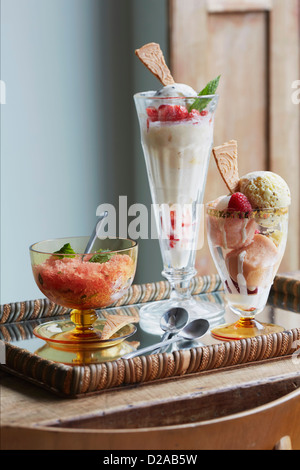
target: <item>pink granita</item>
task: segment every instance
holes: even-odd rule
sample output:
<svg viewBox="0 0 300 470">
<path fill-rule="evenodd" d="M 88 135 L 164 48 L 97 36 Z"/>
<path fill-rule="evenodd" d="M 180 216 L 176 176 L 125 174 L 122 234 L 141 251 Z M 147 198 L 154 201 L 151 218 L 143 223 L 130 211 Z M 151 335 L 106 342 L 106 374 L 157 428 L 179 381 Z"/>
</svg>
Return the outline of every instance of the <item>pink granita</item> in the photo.
<svg viewBox="0 0 300 470">
<path fill-rule="evenodd" d="M 61 257 L 53 256 L 49 258 L 44 262 L 38 265 L 33 266 L 33 273 L 38 286 L 45 296 L 57 304 L 67 307 L 82 310 L 96 308 L 106 307 L 110 305 L 122 296 L 131 283 L 135 272 L 135 264 L 133 259 L 129 256 L 125 254 L 114 254 L 105 262 L 89 262 L 91 255 L 85 256 L 82 260 L 82 255 L 77 255 L 73 257 Z"/>
</svg>

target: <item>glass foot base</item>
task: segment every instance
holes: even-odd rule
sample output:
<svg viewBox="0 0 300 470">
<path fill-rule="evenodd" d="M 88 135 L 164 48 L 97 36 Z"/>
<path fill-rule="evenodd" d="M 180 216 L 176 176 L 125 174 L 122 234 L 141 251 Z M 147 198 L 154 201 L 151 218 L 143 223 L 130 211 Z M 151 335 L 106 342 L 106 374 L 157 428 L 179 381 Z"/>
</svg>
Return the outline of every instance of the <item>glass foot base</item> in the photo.
<svg viewBox="0 0 300 470">
<path fill-rule="evenodd" d="M 43 323 L 35 328 L 33 332 L 35 336 L 43 340 L 54 348 L 58 349 L 71 351 L 72 350 L 76 352 L 84 350 L 109 348 L 118 344 L 129 338 L 131 336 L 136 332 L 136 327 L 132 324 L 127 324 L 121 328 L 109 338 L 101 340 L 101 334 L 106 320 L 99 319 L 93 323 L 93 327 L 89 334 L 77 335 L 74 323 L 69 320 L 60 320 Z"/>
<path fill-rule="evenodd" d="M 211 329 L 211 335 L 215 338 L 224 341 L 237 340 L 247 338 L 279 332 L 284 331 L 283 327 L 274 324 L 260 323 L 252 319 L 247 321 L 243 321 L 239 320 L 238 322 L 231 324 L 227 324 L 221 325 Z"/>
<path fill-rule="evenodd" d="M 140 320 L 139 324 L 143 331 L 153 335 L 162 335 L 163 332 L 160 327 L 160 321 L 163 314 L 169 309 L 175 307 L 181 307 L 187 309 L 189 316 L 189 321 L 199 318 L 204 318 L 208 320 L 211 327 L 221 322 L 224 315 L 224 309 L 222 305 L 213 302 L 205 301 L 197 297 L 193 297 L 190 299 L 182 300 L 180 301 L 176 299 L 170 299 L 162 301 L 156 301 L 141 307 L 139 311 Z"/>
</svg>

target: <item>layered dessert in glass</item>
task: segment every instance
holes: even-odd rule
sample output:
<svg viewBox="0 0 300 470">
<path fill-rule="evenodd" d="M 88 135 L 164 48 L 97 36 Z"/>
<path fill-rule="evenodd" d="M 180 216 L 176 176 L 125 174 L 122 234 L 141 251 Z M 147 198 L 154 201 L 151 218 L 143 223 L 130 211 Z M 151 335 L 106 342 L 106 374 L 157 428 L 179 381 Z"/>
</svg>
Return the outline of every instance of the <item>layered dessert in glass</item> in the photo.
<svg viewBox="0 0 300 470">
<path fill-rule="evenodd" d="M 197 302 L 191 295 L 191 281 L 196 274 L 195 261 L 197 251 L 202 247 L 203 239 L 203 199 L 209 162 L 213 141 L 214 118 L 219 96 L 215 94 L 220 77 L 212 81 L 199 93 L 186 84 L 177 83 L 166 73 L 168 82 L 157 91 L 149 91 L 135 94 L 134 98 L 140 127 L 141 142 L 144 154 L 155 216 L 158 236 L 163 262 L 163 276 L 171 283 L 171 299 L 163 304 L 156 302 L 143 307 L 140 312 L 141 322 L 144 326 L 148 323 L 150 332 L 156 331 L 161 316 L 169 307 L 178 306 L 186 308 L 191 318 L 202 317 L 213 317 L 220 312 L 220 306 L 206 302 Z M 153 62 L 152 45 L 146 48 L 146 65 L 151 69 Z M 149 56 L 152 60 L 149 67 Z M 165 63 L 162 67 L 165 72 Z"/>
<path fill-rule="evenodd" d="M 170 88 L 173 94 L 168 95 L 168 89 L 155 95 L 151 92 L 138 94 L 134 97 L 140 121 L 142 147 L 143 147 L 151 193 L 157 220 L 164 261 L 164 269 L 168 271 L 168 267 L 194 273 L 194 260 L 199 221 L 198 212 L 202 209 L 196 206 L 203 200 L 208 164 L 213 138 L 213 126 L 214 112 L 217 102 L 217 97 L 213 98 L 208 109 L 201 112 L 195 110 L 187 111 L 195 100 L 179 94 L 185 90 L 187 96 L 191 87 L 175 86 Z M 176 92 L 177 96 L 173 97 Z"/>
<path fill-rule="evenodd" d="M 222 339 L 234 339 L 279 331 L 283 328 L 276 325 L 258 323 L 255 316 L 263 310 L 266 305 L 272 284 L 282 259 L 286 245 L 288 229 L 288 209 L 291 202 L 290 190 L 286 182 L 278 175 L 269 171 L 255 171 L 247 174 L 241 178 L 233 178 L 234 184 L 228 186 L 231 190 L 229 194 L 222 196 L 207 204 L 207 231 L 210 250 L 214 261 L 223 283 L 226 301 L 233 312 L 239 315 L 239 321 L 232 325 L 223 325 L 212 330 L 213 336 Z M 219 147 L 214 155 L 218 158 Z M 231 154 L 231 162 L 236 158 Z"/>
</svg>

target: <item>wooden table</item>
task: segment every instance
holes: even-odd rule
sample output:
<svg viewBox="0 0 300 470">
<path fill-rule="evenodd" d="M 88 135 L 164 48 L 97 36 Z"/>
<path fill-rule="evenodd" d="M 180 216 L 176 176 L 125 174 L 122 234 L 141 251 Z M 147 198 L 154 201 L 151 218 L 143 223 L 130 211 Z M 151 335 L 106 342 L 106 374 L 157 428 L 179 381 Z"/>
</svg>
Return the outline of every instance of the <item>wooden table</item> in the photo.
<svg viewBox="0 0 300 470">
<path fill-rule="evenodd" d="M 285 414 L 287 420 L 279 422 L 274 413 L 273 431 L 265 431 L 269 424 L 259 417 L 266 404 L 279 399 L 285 395 L 300 389 L 300 366 L 291 356 L 267 361 L 201 373 L 176 379 L 106 391 L 100 394 L 75 399 L 61 398 L 7 373 L 1 372 L 1 449 L 103 449 L 107 450 L 134 449 L 225 449 L 272 448 L 284 436 L 291 433 L 291 412 Z M 293 430 L 292 442 L 293 449 L 300 449 L 300 391 L 297 398 L 297 406 L 293 404 L 292 414 L 299 426 Z M 251 426 L 240 424 L 249 414 L 249 410 L 257 420 Z M 230 433 L 230 428 L 235 419 L 237 424 Z"/>
</svg>

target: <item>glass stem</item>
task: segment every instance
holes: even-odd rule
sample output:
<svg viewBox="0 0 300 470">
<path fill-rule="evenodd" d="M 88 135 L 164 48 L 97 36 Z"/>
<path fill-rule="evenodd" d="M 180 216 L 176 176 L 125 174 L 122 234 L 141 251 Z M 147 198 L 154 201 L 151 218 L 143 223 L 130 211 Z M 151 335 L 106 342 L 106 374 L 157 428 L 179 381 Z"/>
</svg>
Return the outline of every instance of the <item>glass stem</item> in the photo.
<svg viewBox="0 0 300 470">
<path fill-rule="evenodd" d="M 240 317 L 236 325 L 237 325 L 238 328 L 253 328 L 256 326 L 256 322 L 255 321 L 254 316 L 250 317 Z"/>
<path fill-rule="evenodd" d="M 173 299 L 182 300 L 186 300 L 190 298 L 191 296 L 192 284 L 191 286 L 191 281 L 190 279 L 188 280 L 176 281 L 171 282 L 171 291 L 170 298 Z"/>
<path fill-rule="evenodd" d="M 93 324 L 97 319 L 98 318 L 96 313 L 95 310 L 85 310 L 81 311 L 76 309 L 73 309 L 70 314 L 70 318 L 73 323 L 75 324 L 74 335 L 78 336 L 83 336 L 90 335 L 93 330 L 92 324 L 93 326 Z"/>
</svg>

